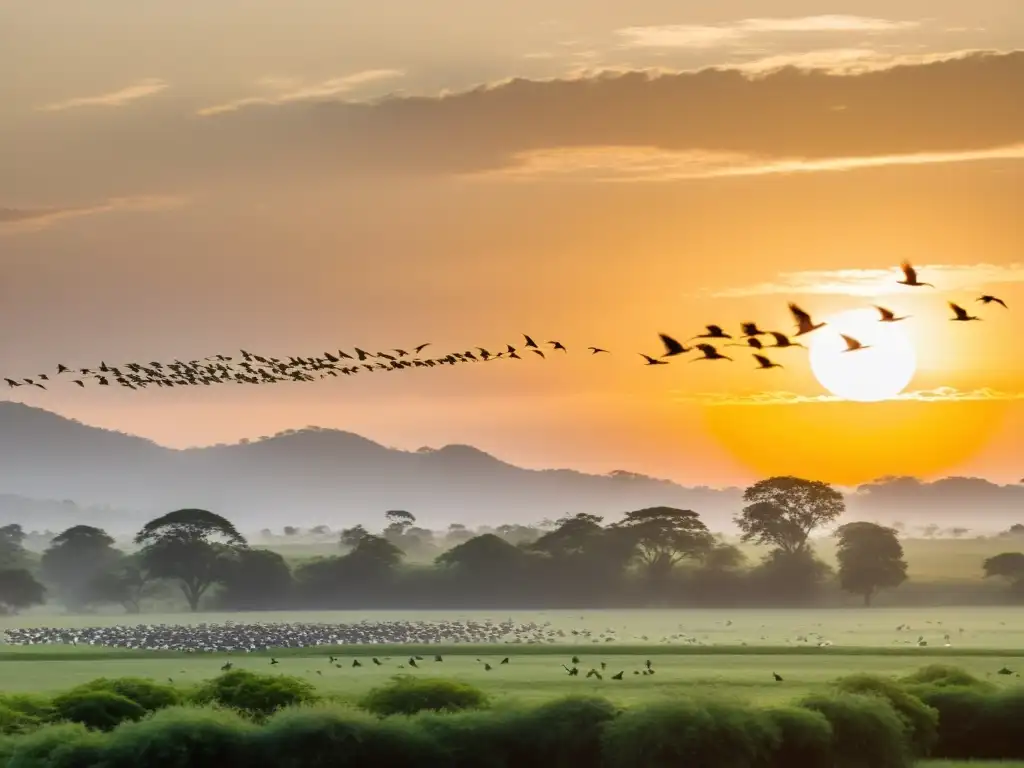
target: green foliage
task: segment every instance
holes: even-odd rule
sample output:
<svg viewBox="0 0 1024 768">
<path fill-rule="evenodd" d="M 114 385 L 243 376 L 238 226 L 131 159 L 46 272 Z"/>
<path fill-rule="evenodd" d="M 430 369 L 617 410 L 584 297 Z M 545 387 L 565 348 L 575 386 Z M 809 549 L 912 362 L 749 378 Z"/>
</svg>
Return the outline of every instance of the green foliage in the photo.
<svg viewBox="0 0 1024 768">
<path fill-rule="evenodd" d="M 903 721 L 907 731 L 909 741 L 914 755 L 920 758 L 928 755 L 937 741 L 939 716 L 938 711 L 928 706 L 919 698 L 910 693 L 894 680 L 863 674 L 842 677 L 836 684 L 837 690 L 848 693 L 871 695 L 880 697 L 887 701 Z"/>
<path fill-rule="evenodd" d="M 979 747 L 978 724 L 984 714 L 988 699 L 987 694 L 977 688 L 946 685 L 915 687 L 915 694 L 939 713 L 938 740 L 933 750 L 933 756 L 954 758 L 965 757 L 974 757 Z"/>
<path fill-rule="evenodd" d="M 931 687 L 965 687 L 974 688 L 985 691 L 995 690 L 995 686 L 972 675 L 959 667 L 942 664 L 932 664 L 921 668 L 899 680 L 913 693 L 915 686 L 921 685 Z"/>
<path fill-rule="evenodd" d="M 856 522 L 843 525 L 835 532 L 838 539 L 837 557 L 839 564 L 838 574 L 841 587 L 844 591 L 863 596 L 865 605 L 870 604 L 871 599 L 879 589 L 897 587 L 907 579 L 907 563 L 895 529 L 868 522 Z"/>
<path fill-rule="evenodd" d="M 745 490 L 743 499 L 748 504 L 734 520 L 742 532 L 742 541 L 767 545 L 787 553 L 807 551 L 810 533 L 817 528 L 835 521 L 845 512 L 845 501 L 843 495 L 825 482 L 806 480 L 791 476 L 776 476 L 759 481 Z"/>
<path fill-rule="evenodd" d="M 9 569 L 0 571 L 0 612 L 10 613 L 36 605 L 41 605 L 45 600 L 45 588 L 32 575 L 27 569 Z"/>
<path fill-rule="evenodd" d="M 54 699 L 55 716 L 59 719 L 81 724 L 90 728 L 102 730 L 109 730 L 126 721 L 138 720 L 145 716 L 146 710 L 131 699 L 108 690 L 79 690 L 62 694 Z"/>
<path fill-rule="evenodd" d="M 106 574 L 110 572 L 121 556 L 120 552 L 113 548 L 114 540 L 101 529 L 85 525 L 76 525 L 62 532 L 52 539 L 51 545 L 43 554 L 40 561 L 42 577 L 46 582 L 54 587 L 59 598 L 65 605 L 73 610 L 80 610 L 105 598 Z"/>
<path fill-rule="evenodd" d="M 104 678 L 99 678 L 72 689 L 68 694 L 74 694 L 95 691 L 109 691 L 124 697 L 134 702 L 147 712 L 152 712 L 182 703 L 182 696 L 178 689 L 168 685 L 159 684 L 142 678 L 125 677 L 112 679 Z"/>
<path fill-rule="evenodd" d="M 606 725 L 603 741 L 606 768 L 659 768 L 678 765 L 713 766 L 717 768 L 748 768 L 752 766 L 768 764 L 779 748 L 779 735 L 766 713 L 740 705 L 682 699 L 627 710 Z"/>
<path fill-rule="evenodd" d="M 598 766 L 602 760 L 601 741 L 605 726 L 614 720 L 619 711 L 615 705 L 603 698 L 592 696 L 570 696 L 549 702 L 523 712 L 511 720 L 508 731 L 515 734 L 517 765 L 545 766 L 545 768 L 575 768 L 579 766 Z"/>
<path fill-rule="evenodd" d="M 31 694 L 0 694 L 0 733 L 7 734 L 28 732 L 52 720 L 54 716 L 54 708 L 51 700 L 45 697 Z"/>
<path fill-rule="evenodd" d="M 14 741 L 7 768 L 94 768 L 102 764 L 102 754 L 105 741 L 102 733 L 88 730 L 84 725 L 76 723 L 65 723 L 45 727 Z"/>
<path fill-rule="evenodd" d="M 390 683 L 371 690 L 360 700 L 360 707 L 377 716 L 384 716 L 400 714 L 411 715 L 423 711 L 442 711 L 451 712 L 485 707 L 488 703 L 488 697 L 484 692 L 467 684 L 449 680 L 414 677 L 410 675 L 394 676 Z"/>
<path fill-rule="evenodd" d="M 314 702 L 318 698 L 313 685 L 303 680 L 285 675 L 262 675 L 246 670 L 232 670 L 202 684 L 193 695 L 194 702 L 202 704 L 214 703 L 258 717 L 268 716 L 282 707 Z"/>
<path fill-rule="evenodd" d="M 833 755 L 833 736 L 831 724 L 821 713 L 797 707 L 788 706 L 770 709 L 765 712 L 778 732 L 779 740 L 771 759 L 765 765 L 769 768 L 833 768 L 835 761 Z"/>
<path fill-rule="evenodd" d="M 833 751 L 836 768 L 911 768 L 913 761 L 904 723 L 890 704 L 882 697 L 839 692 L 832 695 L 812 695 L 798 702 L 804 708 L 821 713 L 831 724 L 833 735 Z"/>
<path fill-rule="evenodd" d="M 226 710 L 174 707 L 162 710 L 140 722 L 125 724 L 109 735 L 103 754 L 102 768 L 195 768 L 250 767 L 260 765 L 255 737 L 255 727 L 237 714 Z M 269 768 L 274 763 L 261 763 Z"/>
</svg>

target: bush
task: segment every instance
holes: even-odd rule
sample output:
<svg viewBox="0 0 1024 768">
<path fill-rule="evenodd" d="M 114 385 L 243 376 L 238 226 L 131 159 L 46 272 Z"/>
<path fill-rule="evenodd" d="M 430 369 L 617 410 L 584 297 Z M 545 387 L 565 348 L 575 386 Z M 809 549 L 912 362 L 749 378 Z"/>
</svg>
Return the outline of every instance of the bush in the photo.
<svg viewBox="0 0 1024 768">
<path fill-rule="evenodd" d="M 0 704 L 0 734 L 7 735 L 24 733 L 33 730 L 41 725 L 43 721 L 20 712 Z"/>
<path fill-rule="evenodd" d="M 921 668 L 911 674 L 898 680 L 912 690 L 914 686 L 923 685 L 934 687 L 971 687 L 986 690 L 995 690 L 997 687 L 986 681 L 981 680 L 961 668 L 953 666 L 940 664 L 933 664 Z"/>
<path fill-rule="evenodd" d="M 821 713 L 831 724 L 833 735 L 833 752 L 836 768 L 910 768 L 913 762 L 904 723 L 889 703 L 881 697 L 839 692 L 832 695 L 813 695 L 802 700 L 799 706 Z"/>
<path fill-rule="evenodd" d="M 832 768 L 835 762 L 832 753 L 833 732 L 829 721 L 819 712 L 797 707 L 781 707 L 767 710 L 766 713 L 778 732 L 779 738 L 778 746 L 766 765 L 770 768 Z"/>
<path fill-rule="evenodd" d="M 46 722 L 52 719 L 54 715 L 54 709 L 52 700 L 44 696 L 32 694 L 0 694 L 0 706 L 42 722 Z"/>
<path fill-rule="evenodd" d="M 138 720 L 145 716 L 146 711 L 134 701 L 110 691 L 97 690 L 62 694 L 54 699 L 55 714 L 57 718 L 101 730 L 111 730 L 122 722 Z"/>
<path fill-rule="evenodd" d="M 921 699 L 902 688 L 896 681 L 865 674 L 859 674 L 842 678 L 836 682 L 837 689 L 842 692 L 878 696 L 887 701 L 904 723 L 913 754 L 920 758 L 925 757 L 930 753 L 938 738 L 938 731 L 939 714 L 937 710 L 925 704 Z"/>
<path fill-rule="evenodd" d="M 417 677 L 403 675 L 394 677 L 389 684 L 373 689 L 361 699 L 359 705 L 368 712 L 382 717 L 397 714 L 412 715 L 422 711 L 437 711 L 452 712 L 485 707 L 488 703 L 488 696 L 482 691 L 467 684 L 454 681 Z"/>
<path fill-rule="evenodd" d="M 975 722 L 974 734 L 969 734 L 972 758 L 983 758 L 999 760 L 1012 760 L 1024 758 L 1024 739 L 1021 735 L 1021 729 L 1024 724 L 1024 689 L 1015 688 L 988 695 Z"/>
<path fill-rule="evenodd" d="M 516 742 L 522 749 L 519 753 L 520 763 L 553 768 L 573 768 L 577 766 L 597 766 L 601 763 L 602 737 L 604 727 L 618 715 L 618 708 L 606 699 L 589 696 L 571 696 L 543 704 L 523 713 L 514 724 L 519 737 Z"/>
<path fill-rule="evenodd" d="M 195 692 L 193 700 L 201 705 L 214 703 L 258 717 L 266 717 L 282 707 L 317 701 L 314 687 L 306 681 L 290 676 L 261 675 L 245 670 L 232 670 L 204 683 Z"/>
<path fill-rule="evenodd" d="M 255 751 L 251 740 L 255 727 L 234 712 L 209 708 L 172 707 L 158 711 L 143 721 L 123 725 L 109 735 L 102 762 L 103 768 L 218 768 L 225 766 L 253 766 L 259 764 L 254 759 Z"/>
<path fill-rule="evenodd" d="M 275 714 L 259 732 L 256 743 L 262 766 L 269 768 L 340 768 L 368 766 L 386 766 L 390 768 L 430 768 L 441 765 L 448 766 L 441 751 L 431 737 L 409 720 L 402 718 L 380 720 L 361 713 L 334 707 L 319 707 L 290 708 Z"/>
<path fill-rule="evenodd" d="M 751 766 L 769 764 L 779 747 L 779 736 L 770 719 L 763 713 L 738 704 L 677 700 L 628 710 L 606 724 L 603 740 L 605 764 L 609 768 L 660 768 L 664 766 L 685 765 L 714 766 L 718 768 L 747 768 Z"/>
<path fill-rule="evenodd" d="M 939 712 L 938 739 L 932 751 L 933 756 L 945 758 L 967 758 L 981 756 L 974 754 L 985 746 L 979 744 L 978 723 L 988 704 L 988 697 L 984 692 L 973 687 L 959 687 L 943 685 L 935 686 L 915 686 L 916 695 L 926 704 Z"/>
<path fill-rule="evenodd" d="M 6 768 L 94 768 L 102 763 L 101 757 L 104 740 L 104 736 L 79 724 L 66 723 L 42 728 L 28 735 L 17 738 L 14 742 Z"/>
<path fill-rule="evenodd" d="M 523 763 L 519 757 L 524 749 L 524 738 L 516 731 L 522 714 L 518 709 L 505 709 L 478 711 L 469 710 L 453 713 L 423 712 L 413 718 L 413 722 L 432 738 L 444 756 L 438 763 L 446 768 L 517 768 Z"/>
<path fill-rule="evenodd" d="M 143 678 L 123 677 L 121 678 L 99 678 L 78 686 L 67 693 L 74 693 L 92 691 L 109 691 L 134 701 L 147 712 L 152 712 L 182 703 L 182 697 L 178 690 L 172 686 L 161 684 Z"/>
</svg>

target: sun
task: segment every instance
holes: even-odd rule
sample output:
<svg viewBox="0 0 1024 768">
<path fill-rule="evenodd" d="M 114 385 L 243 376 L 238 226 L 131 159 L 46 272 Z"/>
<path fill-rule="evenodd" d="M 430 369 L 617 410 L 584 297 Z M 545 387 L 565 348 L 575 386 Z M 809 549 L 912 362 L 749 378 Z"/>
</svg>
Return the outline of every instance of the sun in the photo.
<svg viewBox="0 0 1024 768">
<path fill-rule="evenodd" d="M 908 335 L 900 326 L 900 322 L 879 322 L 879 312 L 869 309 L 856 309 L 826 319 L 827 324 L 808 337 L 810 367 L 821 385 L 835 396 L 848 400 L 863 402 L 874 402 L 889 399 L 901 393 L 911 381 L 916 371 L 917 363 L 915 349 Z M 852 337 L 868 348 L 850 352 L 840 334 Z"/>
</svg>

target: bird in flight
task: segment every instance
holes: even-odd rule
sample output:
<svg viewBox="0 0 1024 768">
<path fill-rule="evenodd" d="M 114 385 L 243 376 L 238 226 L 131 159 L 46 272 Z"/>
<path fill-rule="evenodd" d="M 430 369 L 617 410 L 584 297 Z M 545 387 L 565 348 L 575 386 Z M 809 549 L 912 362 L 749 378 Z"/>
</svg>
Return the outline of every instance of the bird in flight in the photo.
<svg viewBox="0 0 1024 768">
<path fill-rule="evenodd" d="M 592 346 L 587 348 L 595 355 L 601 353 L 609 353 L 609 351 L 601 348 Z"/>
<path fill-rule="evenodd" d="M 675 356 L 692 351 L 692 348 L 686 347 L 676 339 L 664 333 L 660 333 L 659 336 L 666 350 L 662 357 L 668 357 Z"/>
<path fill-rule="evenodd" d="M 811 316 L 797 305 L 791 302 L 789 308 L 796 322 L 798 329 L 796 336 L 804 335 L 827 325 L 823 322 L 817 324 L 813 323 Z"/>
<path fill-rule="evenodd" d="M 524 334 L 525 346 L 531 348 L 537 348 L 538 345 L 535 342 L 529 335 Z"/>
<path fill-rule="evenodd" d="M 896 317 L 892 311 L 886 308 L 876 305 L 875 307 L 879 312 L 881 316 L 880 318 L 880 322 L 897 322 L 908 318 L 909 316 Z"/>
<path fill-rule="evenodd" d="M 772 331 L 768 333 L 773 336 L 776 343 L 769 347 L 779 348 L 800 347 L 804 347 L 804 345 L 798 342 L 793 342 L 783 333 L 775 331 Z"/>
<path fill-rule="evenodd" d="M 854 338 L 844 334 L 839 334 L 847 345 L 847 349 L 843 350 L 845 352 L 851 352 L 870 348 L 870 345 L 863 345 L 861 342 Z"/>
<path fill-rule="evenodd" d="M 775 363 L 765 356 L 758 354 L 753 355 L 758 364 L 758 369 L 784 368 L 781 364 Z"/>
<path fill-rule="evenodd" d="M 745 336 L 743 342 L 739 343 L 729 343 L 724 346 L 736 346 L 753 348 L 759 350 L 763 348 L 763 343 L 755 336 Z"/>
<path fill-rule="evenodd" d="M 966 310 L 953 302 L 949 302 L 949 306 L 955 316 L 949 319 L 952 321 L 960 321 L 964 322 L 969 321 L 977 321 L 982 319 L 978 317 L 969 315 Z"/>
<path fill-rule="evenodd" d="M 900 284 L 915 287 L 921 287 L 925 286 L 930 287 L 934 287 L 931 283 L 919 282 L 916 271 L 910 263 L 911 262 L 904 260 L 901 265 L 901 269 L 904 273 L 905 279 L 897 282 Z"/>
<path fill-rule="evenodd" d="M 553 350 L 561 350 L 565 353 L 567 351 L 563 344 L 559 341 L 548 341 L 547 343 L 552 345 Z"/>
<path fill-rule="evenodd" d="M 718 325 L 711 324 L 706 326 L 706 332 L 691 338 L 693 339 L 702 338 L 731 339 L 733 337 L 727 333 Z"/>
<path fill-rule="evenodd" d="M 732 358 L 729 357 L 722 354 L 711 344 L 699 344 L 695 346 L 702 354 L 702 356 L 690 361 L 691 363 L 701 360 L 727 360 L 732 361 Z"/>
<path fill-rule="evenodd" d="M 745 322 L 741 324 L 741 330 L 744 337 L 754 337 L 763 335 L 767 335 L 765 331 L 760 330 L 755 322 Z"/>
<path fill-rule="evenodd" d="M 1004 308 L 1008 308 L 1007 307 L 1006 303 L 1001 299 L 997 297 L 990 295 L 983 295 L 976 300 L 985 304 L 996 303 L 1001 304 Z"/>
<path fill-rule="evenodd" d="M 643 353 L 638 353 L 646 360 L 646 364 L 650 366 L 659 365 L 668 365 L 667 361 L 657 359 Z"/>
</svg>

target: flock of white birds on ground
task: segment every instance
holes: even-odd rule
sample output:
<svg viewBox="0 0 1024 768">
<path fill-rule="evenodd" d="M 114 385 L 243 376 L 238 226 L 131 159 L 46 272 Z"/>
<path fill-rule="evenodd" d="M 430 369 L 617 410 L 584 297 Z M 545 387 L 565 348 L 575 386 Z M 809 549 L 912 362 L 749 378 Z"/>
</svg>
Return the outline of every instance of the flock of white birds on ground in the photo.
<svg viewBox="0 0 1024 768">
<path fill-rule="evenodd" d="M 137 361 L 111 366 L 104 361 L 97 365 L 82 368 L 58 363 L 53 373 L 40 373 L 30 377 L 3 379 L 10 389 L 27 386 L 46 390 L 53 382 L 64 381 L 82 388 L 88 386 L 118 386 L 133 390 L 226 384 L 267 384 L 287 382 L 309 382 L 327 378 L 379 372 L 392 372 L 412 368 L 430 368 L 504 360 L 521 360 L 525 355 L 546 359 L 549 354 L 569 352 L 560 340 L 548 340 L 543 347 L 525 333 L 520 346 L 505 344 L 495 352 L 483 347 L 435 355 L 426 352 L 430 342 L 411 347 L 372 352 L 357 347 L 349 351 L 326 352 L 321 355 L 280 358 L 243 350 L 233 355 L 220 354 L 186 361 Z M 804 347 L 802 343 L 791 339 L 805 336 L 828 325 L 824 322 L 815 322 L 810 314 L 791 301 L 788 305 L 797 329 L 790 335 L 777 331 L 763 331 L 756 322 L 743 322 L 736 338 L 717 324 L 706 325 L 704 332 L 683 342 L 665 333 L 658 334 L 665 351 L 659 356 L 640 353 L 647 366 L 668 365 L 671 359 L 695 351 L 701 353 L 689 361 L 734 361 L 710 342 L 726 342 L 724 346 L 741 346 L 751 350 L 758 370 L 784 367 L 764 354 L 765 350 Z M 936 286 L 919 280 L 917 272 L 908 261 L 900 265 L 904 278 L 898 284 L 915 288 Z M 956 303 L 948 302 L 953 321 L 965 322 L 982 320 Z M 880 323 L 893 323 L 905 320 L 910 316 L 898 316 L 890 309 L 876 305 Z M 844 352 L 854 353 L 871 347 L 852 336 L 840 334 L 846 345 Z M 983 305 L 997 304 L 1008 307 L 1001 298 L 985 294 L 975 300 Z M 591 345 L 588 349 L 591 355 L 611 354 L 608 349 Z M 770 336 L 774 343 L 766 344 L 761 340 Z"/>
</svg>

